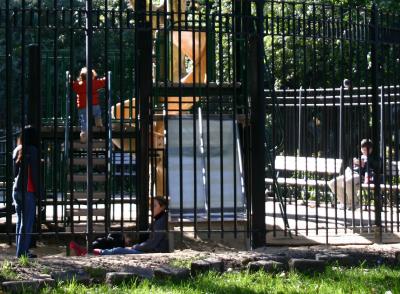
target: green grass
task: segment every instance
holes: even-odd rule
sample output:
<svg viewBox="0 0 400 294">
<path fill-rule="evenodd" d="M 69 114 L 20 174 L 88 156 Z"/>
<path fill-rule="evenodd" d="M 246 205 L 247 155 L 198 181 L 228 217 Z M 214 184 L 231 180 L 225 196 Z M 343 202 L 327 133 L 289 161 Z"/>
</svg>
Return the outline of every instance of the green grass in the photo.
<svg viewBox="0 0 400 294">
<path fill-rule="evenodd" d="M 25 267 L 31 266 L 30 265 L 30 261 L 28 257 L 29 256 L 23 255 L 21 255 L 18 259 L 18 261 L 20 265 L 20 266 Z"/>
<path fill-rule="evenodd" d="M 315 275 L 307 275 L 296 273 L 281 274 L 276 276 L 271 275 L 260 272 L 250 274 L 244 271 L 239 273 L 232 272 L 221 275 L 214 273 L 208 273 L 187 281 L 182 282 L 164 281 L 145 281 L 138 284 L 130 283 L 116 287 L 112 287 L 102 284 L 89 287 L 84 285 L 80 285 L 74 282 L 67 284 L 59 284 L 57 288 L 49 289 L 44 289 L 42 293 L 138 293 L 186 293 L 190 294 L 201 293 L 247 293 L 251 294 L 256 293 L 384 293 L 389 290 L 392 293 L 400 293 L 400 267 L 396 268 L 381 267 L 372 269 L 367 269 L 360 267 L 352 269 L 344 269 L 337 267 L 330 267 L 324 273 Z"/>
<path fill-rule="evenodd" d="M 0 280 L 16 280 L 18 279 L 18 275 L 16 271 L 13 268 L 13 266 L 11 262 L 7 260 L 4 260 L 0 268 Z"/>
<path fill-rule="evenodd" d="M 101 268 L 86 267 L 85 270 L 86 273 L 92 278 L 99 280 L 101 280 L 105 278 L 107 271 L 105 269 Z"/>
</svg>

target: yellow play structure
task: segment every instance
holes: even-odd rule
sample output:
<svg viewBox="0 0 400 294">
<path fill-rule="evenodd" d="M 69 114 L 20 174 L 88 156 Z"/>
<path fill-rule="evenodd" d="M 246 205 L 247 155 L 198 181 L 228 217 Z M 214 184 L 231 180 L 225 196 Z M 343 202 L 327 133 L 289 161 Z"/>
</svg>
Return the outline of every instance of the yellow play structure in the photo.
<svg viewBox="0 0 400 294">
<path fill-rule="evenodd" d="M 172 86 L 189 87 L 204 85 L 207 81 L 207 62 L 206 53 L 207 37 L 206 33 L 198 30 L 183 28 L 172 21 L 167 29 L 169 42 L 163 46 L 168 46 L 171 53 L 171 58 L 165 58 L 163 66 L 167 66 L 170 70 L 170 75 L 169 79 L 172 83 Z M 178 115 L 179 111 L 188 111 L 193 107 L 193 103 L 198 101 L 200 97 L 193 96 L 171 96 L 159 95 L 158 102 L 164 105 L 164 111 L 168 111 L 168 116 Z M 136 114 L 135 107 L 136 99 L 132 98 L 124 101 L 123 106 L 119 103 L 112 107 L 111 112 L 112 119 L 126 121 L 130 121 L 127 123 L 123 123 L 126 128 L 131 128 L 135 126 L 135 120 Z M 165 126 L 164 128 L 163 112 L 154 114 L 153 131 L 149 143 L 151 148 L 155 150 L 163 150 L 165 147 L 164 140 Z M 156 158 L 156 195 L 165 196 L 164 189 L 163 157 L 164 152 L 159 152 Z M 180 4 L 180 11 L 184 12 L 186 1 L 172 0 L 167 0 L 159 6 L 153 5 L 152 11 L 164 11 L 164 5 L 167 5 L 167 12 L 176 19 Z M 113 142 L 116 147 L 126 152 L 135 152 L 135 138 L 121 140 L 114 137 Z M 157 36 L 157 32 L 165 31 L 164 22 L 156 21 L 153 17 L 153 36 Z M 156 87 L 162 87 L 166 84 L 160 81 L 154 82 Z M 185 20 L 185 14 L 181 12 L 180 22 Z M 134 0 L 130 0 L 132 7 L 135 5 Z M 191 64 L 190 69 L 184 64 Z"/>
</svg>

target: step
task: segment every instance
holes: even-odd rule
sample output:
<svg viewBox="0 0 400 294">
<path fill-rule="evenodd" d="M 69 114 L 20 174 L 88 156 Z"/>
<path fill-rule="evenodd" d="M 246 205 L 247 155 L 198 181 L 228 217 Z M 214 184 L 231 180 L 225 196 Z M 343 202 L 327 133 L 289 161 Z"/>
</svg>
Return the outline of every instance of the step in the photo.
<svg viewBox="0 0 400 294">
<path fill-rule="evenodd" d="M 84 191 L 80 191 L 78 192 L 74 192 L 73 195 L 74 199 L 82 200 L 83 199 L 87 199 L 87 193 Z M 93 199 L 95 200 L 100 199 L 104 199 L 105 197 L 105 193 L 103 192 L 93 192 Z M 67 193 L 68 198 L 70 195 L 70 193 Z"/>
<path fill-rule="evenodd" d="M 73 180 L 75 182 L 86 182 L 87 178 L 86 174 L 76 174 L 78 175 L 74 175 Z M 93 174 L 93 182 L 105 182 L 106 178 L 107 177 L 103 174 Z"/>
<path fill-rule="evenodd" d="M 86 166 L 87 164 L 87 158 L 81 157 L 83 158 L 74 158 L 73 160 L 73 164 L 77 166 Z M 93 158 L 92 161 L 94 166 L 105 166 L 106 162 L 106 159 L 104 158 Z"/>
<path fill-rule="evenodd" d="M 74 233 L 86 233 L 87 231 L 87 223 L 85 222 L 77 222 L 73 224 L 74 229 Z M 96 233 L 100 233 L 105 234 L 105 224 L 103 223 L 94 223 L 93 226 L 93 232 Z M 68 225 L 65 229 L 66 232 L 71 233 L 72 231 L 72 226 L 70 225 Z"/>
<path fill-rule="evenodd" d="M 74 217 L 77 216 L 81 216 L 79 217 L 86 216 L 87 216 L 87 211 L 86 207 L 84 208 L 75 208 L 73 209 L 73 213 Z M 97 208 L 99 209 L 93 208 L 93 216 L 105 216 L 105 208 Z M 70 216 L 70 210 L 68 207 L 65 212 L 67 216 Z"/>
<path fill-rule="evenodd" d="M 92 149 L 96 149 L 105 150 L 106 146 L 106 141 L 104 140 L 93 140 L 92 145 Z M 79 141 L 74 141 L 73 144 L 73 149 L 76 150 L 86 150 L 87 144 Z"/>
</svg>

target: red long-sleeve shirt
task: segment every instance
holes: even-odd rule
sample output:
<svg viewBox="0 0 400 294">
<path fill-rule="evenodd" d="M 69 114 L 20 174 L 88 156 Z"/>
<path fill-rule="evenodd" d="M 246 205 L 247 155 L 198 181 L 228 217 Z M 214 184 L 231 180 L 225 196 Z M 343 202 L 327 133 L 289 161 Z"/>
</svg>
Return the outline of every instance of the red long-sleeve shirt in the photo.
<svg viewBox="0 0 400 294">
<path fill-rule="evenodd" d="M 73 84 L 73 90 L 77 95 L 77 105 L 78 109 L 81 109 L 86 108 L 86 81 L 74 81 Z M 99 95 L 98 90 L 102 88 L 105 88 L 106 83 L 105 79 L 95 79 L 93 80 L 92 89 L 93 105 L 98 105 L 99 103 Z"/>
</svg>

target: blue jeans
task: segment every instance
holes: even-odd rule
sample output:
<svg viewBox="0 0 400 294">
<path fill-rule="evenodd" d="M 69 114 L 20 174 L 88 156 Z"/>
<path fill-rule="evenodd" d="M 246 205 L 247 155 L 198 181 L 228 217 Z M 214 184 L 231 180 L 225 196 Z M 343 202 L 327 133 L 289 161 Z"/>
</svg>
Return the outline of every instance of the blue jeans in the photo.
<svg viewBox="0 0 400 294">
<path fill-rule="evenodd" d="M 86 132 L 86 108 L 81 108 L 83 109 L 78 109 L 78 114 L 80 126 L 82 132 Z M 101 109 L 100 105 L 93 105 L 92 108 L 93 117 L 96 119 L 97 118 L 101 118 Z"/>
<path fill-rule="evenodd" d="M 130 254 L 139 254 L 144 253 L 144 252 L 136 250 L 131 248 L 121 247 L 115 247 L 117 248 L 109 249 L 102 250 L 100 255 L 113 255 Z"/>
<path fill-rule="evenodd" d="M 30 192 L 25 192 L 23 200 L 22 197 L 22 193 L 14 190 L 13 194 L 13 198 L 15 203 L 17 216 L 16 233 L 16 256 L 19 257 L 28 253 L 31 240 L 31 235 L 34 221 L 35 217 L 35 198 L 34 193 Z"/>
</svg>

